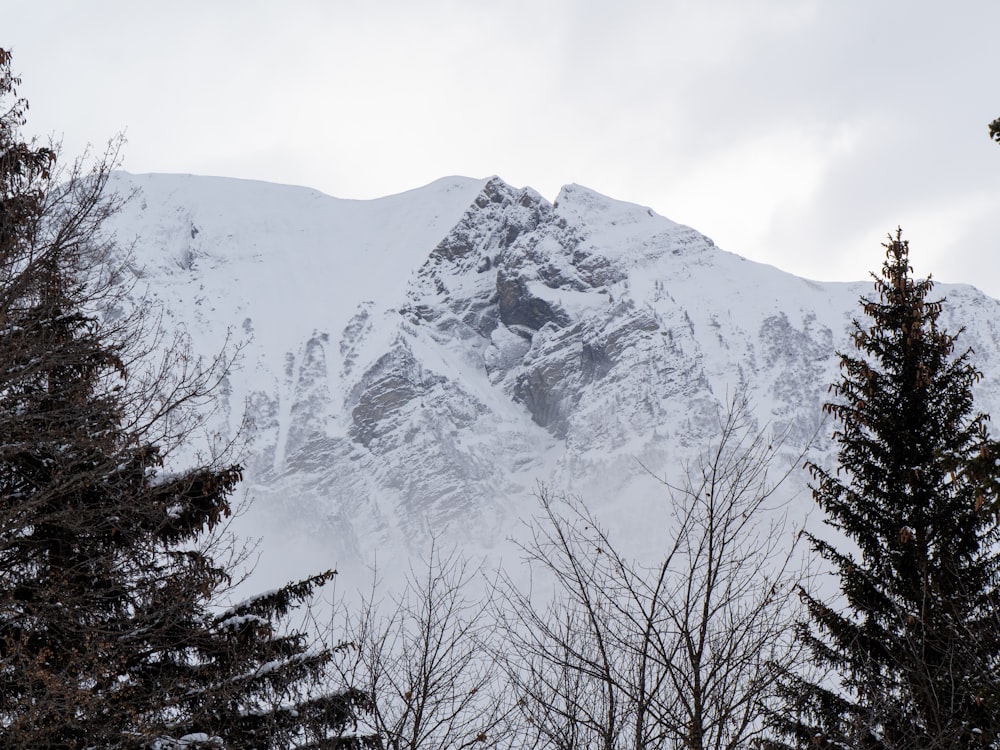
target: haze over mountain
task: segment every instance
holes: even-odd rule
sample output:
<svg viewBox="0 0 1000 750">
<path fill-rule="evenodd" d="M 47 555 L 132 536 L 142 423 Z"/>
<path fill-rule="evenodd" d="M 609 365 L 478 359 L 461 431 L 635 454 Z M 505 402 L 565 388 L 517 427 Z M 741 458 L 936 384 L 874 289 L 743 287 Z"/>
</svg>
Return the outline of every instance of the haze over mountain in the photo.
<svg viewBox="0 0 1000 750">
<path fill-rule="evenodd" d="M 654 474 L 674 477 L 709 444 L 728 400 L 746 388 L 759 422 L 784 435 L 789 462 L 817 435 L 816 451 L 831 447 L 820 409 L 837 369 L 836 350 L 849 351 L 850 322 L 872 283 L 817 283 L 724 252 L 696 230 L 577 185 L 567 185 L 551 203 L 529 188 L 517 189 L 498 179 L 446 178 L 407 193 L 369 201 L 340 200 L 303 188 L 217 178 L 118 174 L 114 185 L 120 192 L 140 191 L 109 226 L 123 243 L 135 236 L 136 290 L 162 303 L 165 327 L 187 330 L 198 353 L 211 357 L 230 339 L 244 343 L 241 359 L 223 391 L 218 429 L 232 434 L 246 409 L 250 422 L 246 483 L 254 502 L 247 527 L 264 534 L 264 578 L 272 555 L 313 568 L 404 557 L 437 537 L 478 550 L 497 549 L 535 505 L 536 482 L 578 495 L 638 548 L 652 543 L 669 510 L 665 489 Z M 980 410 L 1000 408 L 1000 303 L 969 286 L 940 285 L 948 330 L 968 327 L 959 342 L 975 349 L 974 361 L 985 374 L 977 395 Z M 803 491 L 793 503 L 793 514 L 803 514 L 812 504 Z M 873 243 L 871 267 L 878 270 L 883 257 Z"/>
</svg>

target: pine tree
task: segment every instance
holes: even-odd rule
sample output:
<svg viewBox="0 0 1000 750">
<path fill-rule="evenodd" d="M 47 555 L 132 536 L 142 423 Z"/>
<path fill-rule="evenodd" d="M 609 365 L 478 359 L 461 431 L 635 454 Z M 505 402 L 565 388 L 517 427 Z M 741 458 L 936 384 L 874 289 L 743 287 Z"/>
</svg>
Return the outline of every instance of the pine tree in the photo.
<svg viewBox="0 0 1000 750">
<path fill-rule="evenodd" d="M 838 423 L 839 464 L 833 472 L 811 464 L 813 497 L 849 544 L 811 536 L 812 547 L 836 569 L 842 596 L 834 604 L 804 593 L 809 618 L 800 631 L 822 676 L 784 675 L 786 711 L 774 721 L 779 734 L 793 747 L 919 749 L 1000 746 L 1000 647 L 997 494 L 1000 451 L 987 434 L 987 415 L 973 412 L 973 385 L 982 377 L 970 362 L 970 351 L 955 354 L 956 338 L 938 326 L 943 301 L 929 301 L 932 282 L 913 279 L 907 243 L 898 232 L 890 237 L 881 277 L 876 277 L 875 297 L 861 300 L 868 326 L 855 321 L 853 337 L 859 356 L 841 355 L 842 380 L 830 389 L 835 399 L 824 408 Z"/>
<path fill-rule="evenodd" d="M 142 338 L 130 319 L 100 315 L 101 304 L 114 295 L 112 245 L 100 235 L 101 223 L 118 205 L 106 192 L 114 151 L 87 174 L 76 167 L 67 174 L 54 171 L 56 153 L 19 138 L 27 105 L 16 97 L 9 53 L 0 49 L 0 714 L 0 746 L 14 748 L 342 748 L 377 744 L 356 732 L 356 718 L 367 706 L 367 696 L 354 689 L 331 689 L 326 679 L 332 651 L 315 647 L 310 636 L 285 626 L 286 615 L 334 575 L 330 571 L 220 611 L 221 597 L 230 587 L 232 572 L 216 561 L 229 552 L 222 532 L 241 467 L 216 462 L 178 473 L 165 473 L 164 456 L 174 445 L 155 443 L 150 437 L 177 435 L 172 422 L 188 401 L 204 394 L 211 376 L 175 377 L 145 381 L 135 373 L 132 343 Z"/>
</svg>

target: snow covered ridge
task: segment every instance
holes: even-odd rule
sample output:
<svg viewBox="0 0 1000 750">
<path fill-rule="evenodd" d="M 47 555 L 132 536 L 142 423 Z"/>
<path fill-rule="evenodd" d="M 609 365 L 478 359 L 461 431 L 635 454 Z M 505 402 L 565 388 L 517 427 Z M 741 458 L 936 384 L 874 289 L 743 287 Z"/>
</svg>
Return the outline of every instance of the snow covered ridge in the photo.
<svg viewBox="0 0 1000 750">
<path fill-rule="evenodd" d="M 582 496 L 598 512 L 611 511 L 625 533 L 650 534 L 645 515 L 663 504 L 664 492 L 648 471 L 669 475 L 702 449 L 717 427 L 716 412 L 741 386 L 749 388 L 758 419 L 787 432 L 790 456 L 819 431 L 821 450 L 829 446 L 820 408 L 836 372 L 836 350 L 849 350 L 848 327 L 871 283 L 833 284 L 807 281 L 720 250 L 709 239 L 646 208 L 610 199 L 578 185 L 566 186 L 552 204 L 530 189 L 513 188 L 499 179 L 446 178 L 407 193 L 370 201 L 340 200 L 303 188 L 217 178 L 119 174 L 117 189 L 142 191 L 109 226 L 124 243 L 136 235 L 137 274 L 166 309 L 165 324 L 188 330 L 198 351 L 210 357 L 223 345 L 228 330 L 247 343 L 240 367 L 227 384 L 221 429 L 234 430 L 247 403 L 254 430 L 246 476 L 259 518 L 267 516 L 268 531 L 282 525 L 341 561 L 373 548 L 421 548 L 430 533 L 489 549 L 508 534 L 518 516 L 531 512 L 537 480 Z M 950 331 L 966 325 L 962 340 L 986 376 L 980 386 L 978 408 L 1000 414 L 1000 303 L 967 286 L 942 285 L 935 291 L 949 299 L 944 318 Z M 883 261 L 877 242 L 872 247 L 871 268 Z"/>
</svg>

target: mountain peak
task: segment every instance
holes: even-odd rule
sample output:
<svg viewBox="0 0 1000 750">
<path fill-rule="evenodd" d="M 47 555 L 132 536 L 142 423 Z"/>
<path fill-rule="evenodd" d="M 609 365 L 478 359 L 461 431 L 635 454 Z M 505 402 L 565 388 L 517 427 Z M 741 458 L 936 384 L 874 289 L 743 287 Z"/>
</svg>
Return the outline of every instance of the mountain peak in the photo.
<svg viewBox="0 0 1000 750">
<path fill-rule="evenodd" d="M 143 191 L 109 226 L 124 241 L 137 235 L 136 255 L 151 296 L 163 305 L 165 325 L 191 333 L 196 353 L 213 357 L 231 332 L 245 342 L 241 365 L 226 384 L 217 430 L 231 434 L 246 403 L 252 425 L 247 481 L 269 531 L 291 525 L 344 561 L 374 544 L 402 549 L 447 530 L 450 539 L 490 547 L 506 536 L 518 516 L 530 510 L 536 481 L 583 495 L 596 511 L 608 506 L 621 519 L 662 506 L 663 489 L 643 467 L 668 473 L 699 454 L 716 430 L 719 411 L 738 389 L 749 389 L 760 420 L 787 434 L 793 455 L 814 437 L 837 365 L 835 351 L 849 345 L 850 320 L 867 285 L 814 284 L 718 250 L 704 235 L 635 204 L 618 201 L 579 185 L 566 185 L 553 205 L 530 188 L 514 188 L 499 178 L 447 177 L 411 191 L 371 201 L 345 201 L 301 188 L 186 176 L 120 175 L 122 186 Z M 954 320 L 971 320 L 966 336 L 980 360 L 1000 361 L 1000 337 L 991 326 L 1000 315 L 997 301 L 957 293 Z M 980 386 L 986 411 L 1000 400 L 1000 374 Z"/>
</svg>

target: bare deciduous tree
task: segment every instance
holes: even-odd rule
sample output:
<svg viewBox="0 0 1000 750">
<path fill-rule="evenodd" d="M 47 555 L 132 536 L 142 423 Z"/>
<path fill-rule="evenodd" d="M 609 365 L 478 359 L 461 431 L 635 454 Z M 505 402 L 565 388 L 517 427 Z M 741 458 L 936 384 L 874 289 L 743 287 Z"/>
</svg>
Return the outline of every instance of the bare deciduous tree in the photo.
<svg viewBox="0 0 1000 750">
<path fill-rule="evenodd" d="M 786 517 L 775 493 L 801 461 L 801 453 L 781 469 L 778 451 L 780 440 L 772 441 L 765 430 L 755 429 L 745 395 L 737 396 L 723 416 L 716 445 L 686 472 L 686 484 L 670 489 L 680 528 L 675 545 L 676 570 L 668 607 L 668 628 L 679 639 L 669 674 L 676 701 L 663 719 L 683 738 L 685 747 L 736 750 L 761 733 L 763 713 L 775 699 L 776 664 L 787 664 L 798 659 L 798 647 L 791 637 L 795 588 L 804 574 L 794 558 L 796 546 L 787 529 Z"/>
<path fill-rule="evenodd" d="M 774 664 L 787 665 L 799 656 L 790 635 L 793 618 L 793 591 L 802 574 L 794 558 L 795 544 L 775 492 L 799 461 L 777 470 L 780 444 L 755 427 L 744 396 L 734 399 L 720 421 L 720 431 L 711 449 L 687 471 L 683 485 L 669 486 L 675 526 L 665 531 L 665 549 L 659 565 L 647 568 L 627 559 L 580 501 L 540 491 L 543 513 L 523 549 L 530 564 L 556 589 L 545 605 L 507 579 L 498 613 L 512 644 L 503 662 L 518 697 L 528 744 L 565 750 L 597 746 L 605 750 L 676 748 L 736 750 L 760 735 L 764 711 L 774 696 Z"/>
<path fill-rule="evenodd" d="M 495 633 L 484 598 L 469 593 L 486 588 L 477 582 L 477 572 L 455 551 L 443 555 L 435 543 L 423 569 L 410 568 L 401 593 L 379 600 L 380 581 L 375 574 L 371 590 L 364 596 L 360 607 L 350 607 L 342 632 L 353 648 L 343 652 L 338 662 L 343 680 L 362 689 L 375 699 L 371 721 L 388 750 L 462 750 L 479 745 L 498 746 L 505 737 L 506 702 L 498 689 L 497 668 L 489 656 Z"/>
</svg>

